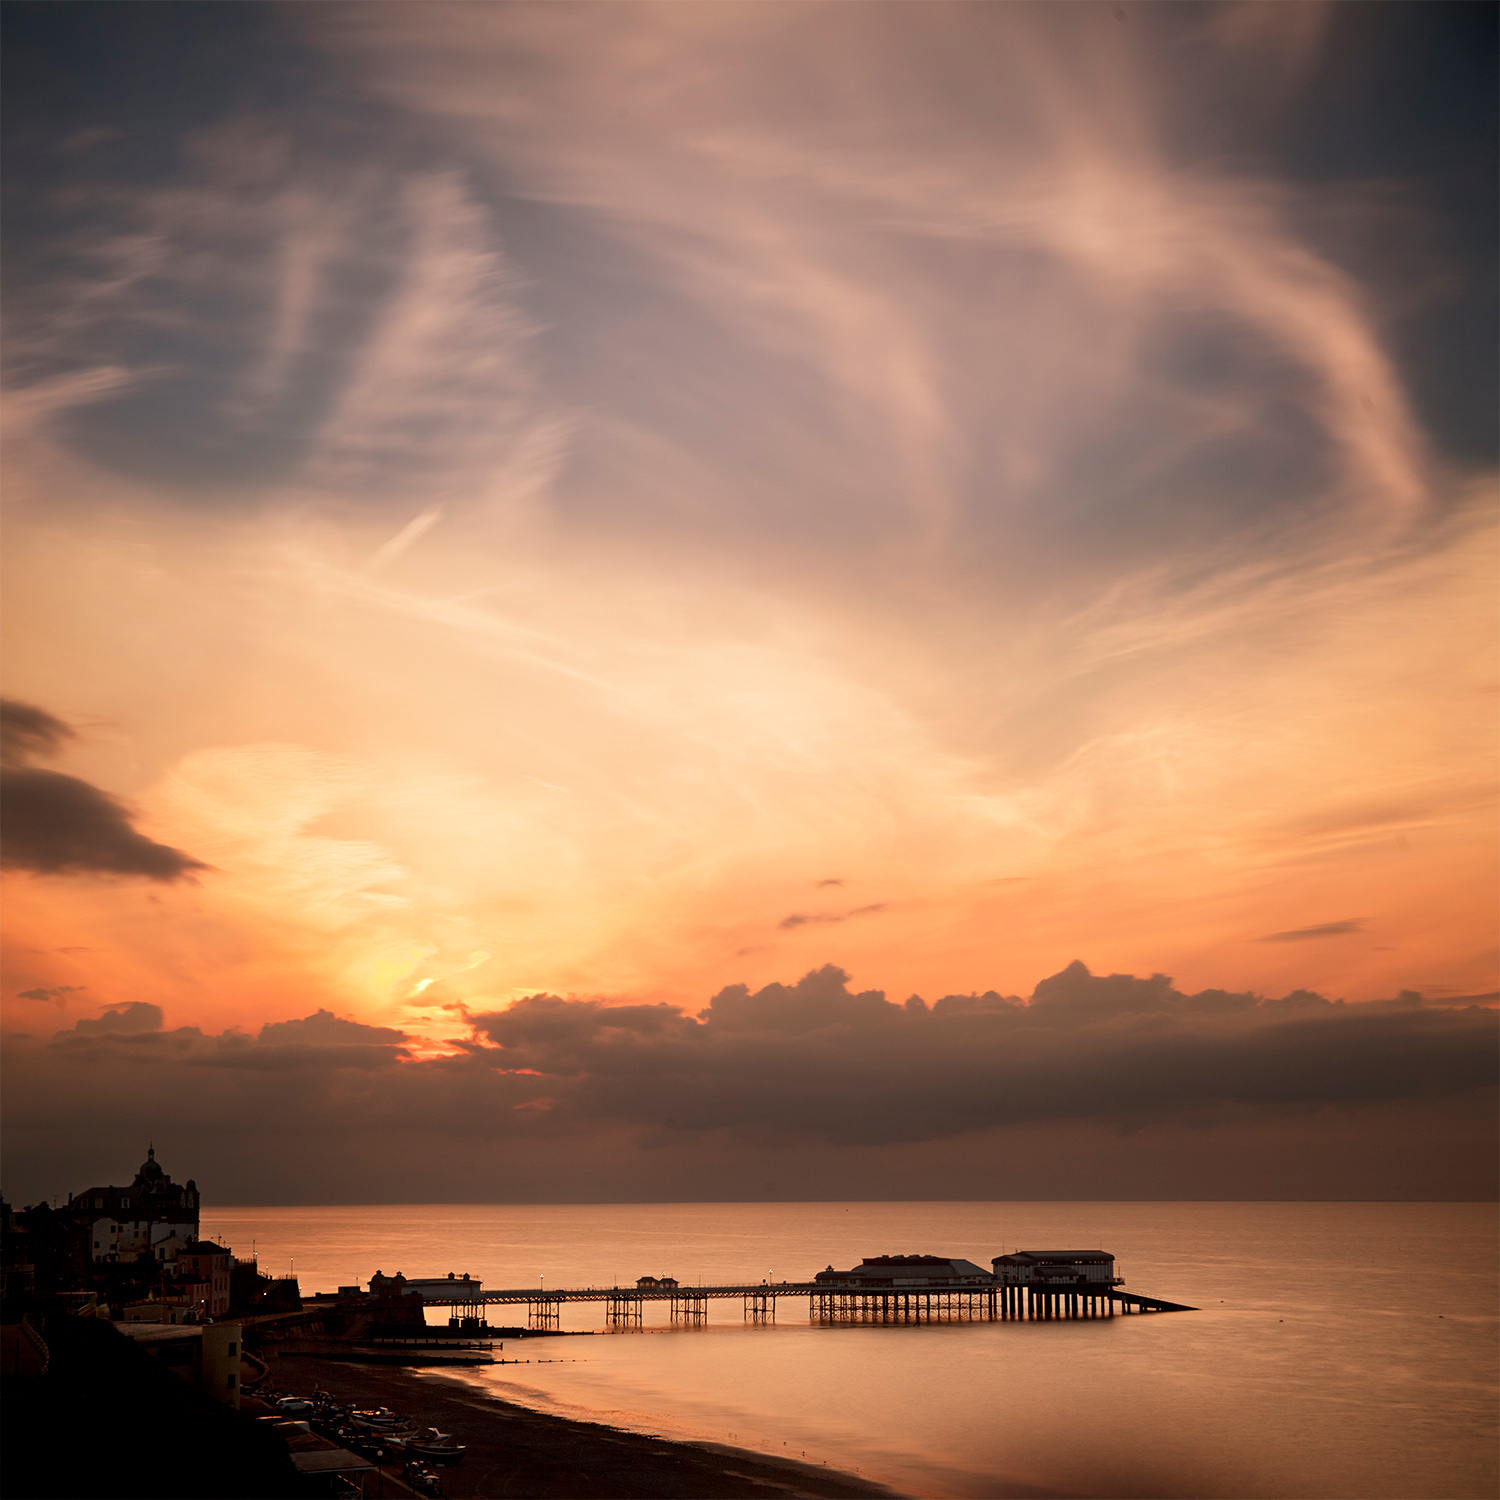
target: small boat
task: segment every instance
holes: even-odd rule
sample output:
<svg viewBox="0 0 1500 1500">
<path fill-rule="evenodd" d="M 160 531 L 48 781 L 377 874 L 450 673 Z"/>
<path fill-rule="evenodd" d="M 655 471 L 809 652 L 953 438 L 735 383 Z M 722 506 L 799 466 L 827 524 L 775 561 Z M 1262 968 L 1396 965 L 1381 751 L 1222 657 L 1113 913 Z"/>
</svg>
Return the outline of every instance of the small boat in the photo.
<svg viewBox="0 0 1500 1500">
<path fill-rule="evenodd" d="M 431 1427 L 418 1428 L 413 1424 L 409 1423 L 397 1432 L 383 1433 L 381 1440 L 392 1448 L 410 1451 L 415 1451 L 414 1445 L 425 1442 L 430 1443 L 446 1444 L 452 1442 L 452 1434 L 441 1433 Z"/>
<path fill-rule="evenodd" d="M 451 1434 L 436 1433 L 432 1437 L 410 1438 L 405 1442 L 405 1451 L 431 1462 L 450 1464 L 459 1462 L 466 1454 L 466 1446 L 455 1443 Z"/>
<path fill-rule="evenodd" d="M 403 1467 L 402 1476 L 405 1483 L 419 1494 L 434 1497 L 441 1497 L 443 1493 L 436 1474 L 416 1462 L 410 1462 Z"/>
<path fill-rule="evenodd" d="M 358 1430 L 383 1437 L 398 1435 L 404 1437 L 416 1434 L 416 1424 L 385 1408 L 372 1412 L 357 1411 L 350 1414 L 350 1422 Z"/>
</svg>

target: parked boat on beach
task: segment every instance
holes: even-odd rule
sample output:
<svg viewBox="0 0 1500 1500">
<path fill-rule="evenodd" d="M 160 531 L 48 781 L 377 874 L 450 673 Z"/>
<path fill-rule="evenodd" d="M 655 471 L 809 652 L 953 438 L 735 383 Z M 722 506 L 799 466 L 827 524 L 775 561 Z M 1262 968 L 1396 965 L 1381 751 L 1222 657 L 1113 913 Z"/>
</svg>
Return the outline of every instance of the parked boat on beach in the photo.
<svg viewBox="0 0 1500 1500">
<path fill-rule="evenodd" d="M 419 1494 L 440 1500 L 444 1492 L 436 1474 L 431 1470 L 416 1462 L 409 1462 L 402 1471 L 402 1479 L 408 1486 Z"/>
<path fill-rule="evenodd" d="M 452 1434 L 444 1433 L 428 1428 L 420 1436 L 406 1440 L 405 1451 L 428 1461 L 446 1464 L 454 1464 L 461 1461 L 467 1451 L 465 1445 L 457 1444 Z"/>
<path fill-rule="evenodd" d="M 355 1411 L 350 1414 L 350 1424 L 359 1431 L 377 1437 L 384 1441 L 398 1437 L 403 1439 L 417 1434 L 417 1428 L 414 1422 L 387 1408 L 380 1408 L 372 1411 Z"/>
</svg>

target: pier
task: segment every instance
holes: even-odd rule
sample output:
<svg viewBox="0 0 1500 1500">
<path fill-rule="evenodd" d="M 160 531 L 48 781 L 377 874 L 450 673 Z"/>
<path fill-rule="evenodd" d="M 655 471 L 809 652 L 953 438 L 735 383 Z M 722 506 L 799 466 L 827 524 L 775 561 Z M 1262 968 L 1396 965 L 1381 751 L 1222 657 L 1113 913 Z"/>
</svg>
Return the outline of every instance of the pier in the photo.
<svg viewBox="0 0 1500 1500">
<path fill-rule="evenodd" d="M 1003 1284 L 885 1288 L 849 1287 L 814 1281 L 683 1286 L 649 1289 L 629 1287 L 527 1288 L 423 1296 L 425 1305 L 453 1308 L 459 1327 L 483 1328 L 491 1307 L 526 1307 L 528 1328 L 548 1332 L 560 1327 L 560 1310 L 565 1303 L 604 1303 L 606 1326 L 620 1331 L 641 1327 L 645 1302 L 668 1302 L 671 1324 L 697 1328 L 707 1324 L 709 1302 L 739 1300 L 746 1323 L 774 1323 L 778 1300 L 807 1297 L 809 1321 L 820 1324 L 897 1323 L 1079 1319 L 1196 1310 L 1185 1305 L 1098 1285 Z"/>
<path fill-rule="evenodd" d="M 702 1328 L 708 1321 L 709 1302 L 739 1300 L 745 1323 L 774 1323 L 778 1300 L 807 1297 L 810 1322 L 824 1324 L 1081 1319 L 1195 1310 L 1185 1305 L 1122 1290 L 1112 1253 L 1100 1250 L 1017 1251 L 994 1257 L 989 1270 L 968 1260 L 927 1255 L 871 1256 L 845 1272 L 829 1267 L 807 1281 L 683 1285 L 672 1277 L 641 1276 L 634 1285 L 489 1289 L 467 1275 L 441 1278 L 372 1277 L 370 1298 L 419 1298 L 424 1306 L 453 1308 L 450 1329 L 482 1338 L 492 1307 L 526 1307 L 528 1328 L 544 1333 L 559 1330 L 562 1306 L 574 1302 L 603 1302 L 606 1326 L 619 1331 L 642 1328 L 644 1304 L 667 1302 L 671 1325 Z M 362 1298 L 357 1286 L 339 1290 Z"/>
</svg>

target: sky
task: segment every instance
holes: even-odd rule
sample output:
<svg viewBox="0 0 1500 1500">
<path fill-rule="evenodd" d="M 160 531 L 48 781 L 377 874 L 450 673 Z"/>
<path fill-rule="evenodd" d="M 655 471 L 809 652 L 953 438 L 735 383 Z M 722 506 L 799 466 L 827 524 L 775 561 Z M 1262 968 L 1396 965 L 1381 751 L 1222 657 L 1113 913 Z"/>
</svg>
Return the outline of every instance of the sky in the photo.
<svg viewBox="0 0 1500 1500">
<path fill-rule="evenodd" d="M 6 1197 L 23 1202 L 129 1174 L 148 1140 L 214 1202 L 523 1201 L 874 1197 L 1473 1198 L 1495 1193 L 1495 12 L 1482 4 L 819 3 L 12 3 L 6 7 L 5 830 Z"/>
</svg>

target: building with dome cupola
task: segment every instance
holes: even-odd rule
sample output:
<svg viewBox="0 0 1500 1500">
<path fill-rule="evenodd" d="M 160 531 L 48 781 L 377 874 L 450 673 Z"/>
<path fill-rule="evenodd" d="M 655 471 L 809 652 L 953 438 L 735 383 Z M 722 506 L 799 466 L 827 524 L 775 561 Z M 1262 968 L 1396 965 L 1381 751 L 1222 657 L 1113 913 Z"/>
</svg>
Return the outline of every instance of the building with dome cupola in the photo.
<svg viewBox="0 0 1500 1500">
<path fill-rule="evenodd" d="M 68 1209 L 74 1218 L 88 1224 L 91 1261 L 118 1263 L 142 1260 L 174 1262 L 179 1251 L 199 1240 L 199 1194 L 194 1180 L 176 1185 L 156 1160 L 153 1144 L 129 1187 L 93 1187 L 80 1194 L 70 1195 Z"/>
</svg>

